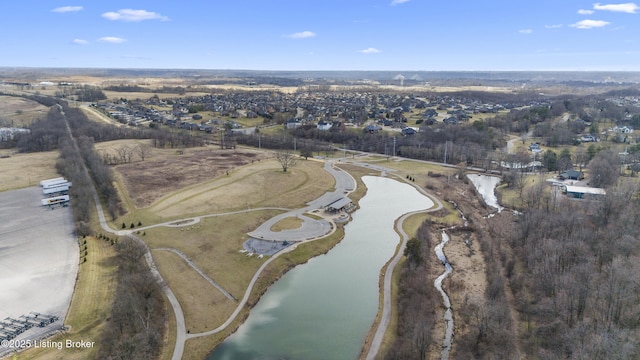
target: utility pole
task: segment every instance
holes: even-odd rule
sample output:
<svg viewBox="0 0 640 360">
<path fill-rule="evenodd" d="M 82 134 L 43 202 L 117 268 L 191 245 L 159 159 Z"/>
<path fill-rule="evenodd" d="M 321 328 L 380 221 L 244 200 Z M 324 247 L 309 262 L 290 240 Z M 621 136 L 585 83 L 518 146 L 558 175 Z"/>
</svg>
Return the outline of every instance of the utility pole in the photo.
<svg viewBox="0 0 640 360">
<path fill-rule="evenodd" d="M 396 155 L 396 137 L 394 137 L 393 140 L 393 157 L 397 156 Z"/>
<path fill-rule="evenodd" d="M 262 136 L 258 135 L 259 143 L 259 149 L 261 149 L 261 137 Z"/>
<path fill-rule="evenodd" d="M 294 153 L 296 150 L 296 139 L 294 136 L 293 143 L 294 146 L 293 147 Z"/>
<path fill-rule="evenodd" d="M 445 145 L 444 160 L 445 165 L 447 162 L 447 155 L 448 141 L 445 141 Z"/>
</svg>

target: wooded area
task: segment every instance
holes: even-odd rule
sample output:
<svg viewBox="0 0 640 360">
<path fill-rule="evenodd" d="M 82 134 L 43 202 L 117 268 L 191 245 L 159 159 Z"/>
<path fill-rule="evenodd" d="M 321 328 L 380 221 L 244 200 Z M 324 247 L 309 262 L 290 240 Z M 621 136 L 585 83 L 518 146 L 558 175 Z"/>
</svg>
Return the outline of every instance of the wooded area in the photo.
<svg viewBox="0 0 640 360">
<path fill-rule="evenodd" d="M 485 261 L 487 286 L 483 304 L 465 301 L 464 306 L 454 309 L 456 330 L 451 357 L 457 359 L 509 359 L 524 355 L 528 358 L 551 359 L 632 359 L 640 357 L 640 341 L 638 330 L 640 322 L 640 245 L 637 240 L 640 235 L 640 204 L 636 196 L 637 185 L 622 185 L 609 188 L 605 198 L 598 201 L 579 201 L 558 197 L 542 189 L 542 184 L 523 192 L 523 206 L 517 216 L 506 210 L 491 218 L 482 218 L 475 205 L 461 198 L 458 204 L 463 213 L 468 215 L 470 238 L 479 245 Z M 435 318 L 434 310 L 441 306 L 433 285 L 432 267 L 438 267 L 428 235 L 439 233 L 440 225 L 426 222 L 419 228 L 416 244 L 407 244 L 407 259 L 402 270 L 399 293 L 399 318 L 396 340 L 385 357 L 391 359 L 425 359 L 424 342 L 441 343 L 441 334 L 433 334 L 433 328 L 442 318 Z M 453 280 L 445 284 L 450 294 L 459 290 Z"/>
<path fill-rule="evenodd" d="M 148 267 L 144 256 L 147 250 L 142 243 L 126 236 L 116 244 L 118 269 L 118 283 L 109 321 L 106 323 L 100 343 L 101 349 L 98 359 L 156 359 L 161 352 L 166 329 L 167 313 L 160 288 L 156 280 L 152 275 Z"/>
</svg>

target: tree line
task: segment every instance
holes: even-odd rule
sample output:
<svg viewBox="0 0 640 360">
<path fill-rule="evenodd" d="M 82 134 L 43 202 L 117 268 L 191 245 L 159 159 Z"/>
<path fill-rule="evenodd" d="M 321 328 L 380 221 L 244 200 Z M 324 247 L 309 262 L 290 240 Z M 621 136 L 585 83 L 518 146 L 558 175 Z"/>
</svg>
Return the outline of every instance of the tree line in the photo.
<svg viewBox="0 0 640 360">
<path fill-rule="evenodd" d="M 451 163 L 456 164 L 462 162 L 479 166 L 487 166 L 487 159 L 492 156 L 492 151 L 504 145 L 504 135 L 491 128 L 479 123 L 472 126 L 450 126 L 443 124 L 434 125 L 414 135 L 406 136 L 384 132 L 370 133 L 358 130 L 334 131 L 322 131 L 315 128 L 306 126 L 290 131 L 289 136 L 263 134 L 237 135 L 235 139 L 239 144 L 274 149 L 308 149 L 312 151 L 321 151 L 333 146 L 358 151 L 372 152 L 392 156 L 397 155 L 417 159 Z"/>
<path fill-rule="evenodd" d="M 152 139 L 153 146 L 163 148 L 192 147 L 204 145 L 204 138 L 180 131 L 163 128 L 153 129 L 145 128 L 122 127 L 90 121 L 80 108 L 69 107 L 65 101 L 57 102 L 63 107 L 65 115 L 75 137 L 85 136 L 93 139 L 95 143 L 124 139 Z M 19 152 L 28 152 L 51 151 L 59 148 L 60 141 L 65 135 L 65 127 L 57 127 L 56 118 L 62 118 L 62 114 L 53 108 L 44 118 L 34 120 L 30 126 L 30 133 L 17 134 L 16 139 L 16 147 Z M 51 98 L 39 99 L 48 104 Z"/>
<path fill-rule="evenodd" d="M 116 288 L 110 316 L 103 329 L 100 344 L 100 353 L 97 359 L 158 359 L 162 351 L 166 327 L 167 315 L 161 289 L 156 280 L 151 273 L 145 260 L 146 248 L 141 241 L 127 237 L 121 239 L 116 246 L 117 255 L 116 259 L 118 267 Z"/>
</svg>

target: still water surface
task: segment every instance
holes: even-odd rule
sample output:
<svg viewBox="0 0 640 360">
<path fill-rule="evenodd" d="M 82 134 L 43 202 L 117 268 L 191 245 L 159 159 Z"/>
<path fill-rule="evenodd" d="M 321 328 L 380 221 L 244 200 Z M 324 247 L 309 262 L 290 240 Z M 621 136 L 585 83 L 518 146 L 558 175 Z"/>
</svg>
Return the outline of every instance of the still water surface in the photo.
<svg viewBox="0 0 640 360">
<path fill-rule="evenodd" d="M 381 267 L 392 257 L 399 238 L 394 229 L 394 221 L 404 213 L 430 208 L 434 203 L 409 185 L 388 178 L 367 176 L 363 180 L 369 191 L 360 201 L 360 209 L 353 214 L 353 219 L 345 228 L 345 239 L 327 254 L 312 259 L 307 263 L 291 270 L 270 287 L 253 309 L 245 323 L 209 356 L 208 360 L 301 359 L 307 360 L 320 359 L 357 359 L 367 333 L 376 315 L 378 307 L 378 278 Z"/>
</svg>

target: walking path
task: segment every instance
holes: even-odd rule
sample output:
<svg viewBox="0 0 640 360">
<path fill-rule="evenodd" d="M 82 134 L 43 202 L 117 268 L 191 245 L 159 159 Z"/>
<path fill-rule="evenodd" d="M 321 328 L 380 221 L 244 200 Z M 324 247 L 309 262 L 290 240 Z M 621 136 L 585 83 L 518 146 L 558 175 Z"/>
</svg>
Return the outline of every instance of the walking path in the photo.
<svg viewBox="0 0 640 360">
<path fill-rule="evenodd" d="M 334 191 L 326 193 L 319 198 L 308 203 L 306 207 L 293 210 L 282 208 L 264 208 L 206 215 L 176 220 L 137 228 L 135 231 L 145 230 L 161 226 L 168 227 L 190 226 L 199 222 L 203 218 L 228 215 L 268 209 L 274 209 L 287 211 L 268 220 L 247 235 L 260 239 L 299 242 L 309 241 L 324 237 L 335 231 L 335 225 L 323 219 L 317 220 L 303 214 L 313 210 L 320 209 L 329 204 L 346 196 L 356 188 L 356 182 L 350 174 L 334 167 L 335 160 L 330 160 L 325 163 L 324 169 L 334 177 L 336 182 Z M 145 258 L 153 274 L 161 286 L 163 291 L 167 297 L 176 317 L 176 340 L 172 360 L 182 360 L 186 340 L 218 333 L 223 330 L 233 322 L 244 307 L 259 276 L 269 263 L 279 256 L 294 250 L 298 246 L 294 244 L 270 257 L 257 271 L 250 282 L 242 299 L 230 317 L 218 328 L 205 332 L 187 335 L 184 314 L 179 302 L 158 271 L 149 251 L 145 244 L 146 251 Z M 391 291 L 392 275 L 395 267 L 403 255 L 408 237 L 402 228 L 403 221 L 413 213 L 409 213 L 402 216 L 399 220 L 397 226 L 402 238 L 402 242 L 395 256 L 388 266 L 384 278 L 382 315 L 366 359 L 373 359 L 379 350 L 382 340 L 390 322 L 391 310 Z M 100 225 L 104 231 L 122 236 L 129 236 L 144 244 L 142 240 L 132 234 L 133 230 L 112 230 L 107 223 L 96 189 L 92 188 L 93 196 L 96 204 Z M 271 231 L 272 226 L 279 221 L 289 217 L 296 217 L 302 220 L 302 226 L 297 229 L 278 231 Z M 164 250 L 173 251 L 185 259 L 193 268 L 227 296 L 232 296 L 202 272 L 183 254 L 175 249 L 163 248 L 157 250 Z M 361 163 L 354 160 L 347 163 L 380 171 L 384 174 L 396 171 L 381 166 Z M 442 208 L 442 203 L 436 198 L 429 195 L 421 188 L 417 187 L 419 191 L 433 199 L 437 206 L 426 211 L 435 211 Z"/>
<path fill-rule="evenodd" d="M 206 280 L 213 286 L 221 292 L 229 299 L 233 301 L 237 301 L 238 300 L 234 297 L 227 291 L 218 284 L 200 269 L 187 255 L 180 251 L 176 249 L 172 248 L 157 248 L 153 250 L 165 251 L 169 251 L 174 253 L 182 257 L 185 261 L 189 265 Z"/>
<path fill-rule="evenodd" d="M 325 220 L 318 220 L 307 217 L 303 213 L 323 207 L 349 194 L 356 186 L 355 180 L 347 173 L 333 167 L 333 161 L 327 161 L 324 168 L 336 179 L 335 191 L 327 193 L 315 200 L 308 203 L 306 208 L 293 210 L 281 208 L 262 208 L 249 210 L 254 211 L 273 209 L 289 211 L 269 220 L 252 232 L 250 236 L 267 239 L 289 240 L 299 242 L 313 240 L 326 236 L 336 230 L 334 225 Z M 176 340 L 172 360 L 182 360 L 186 339 L 210 335 L 220 332 L 232 323 L 244 307 L 259 276 L 267 265 L 281 254 L 289 252 L 295 249 L 296 245 L 291 246 L 276 254 L 263 263 L 252 279 L 242 299 L 230 317 L 219 327 L 210 331 L 196 334 L 187 334 L 183 311 L 177 299 L 158 271 L 148 248 L 145 243 L 146 254 L 145 258 L 150 268 L 168 299 L 176 316 Z M 169 227 L 175 227 L 190 226 L 197 223 L 203 218 L 243 213 L 249 211 L 245 210 L 232 212 L 212 214 L 176 220 L 138 228 L 134 230 L 112 230 L 107 223 L 96 189 L 92 188 L 92 193 L 95 201 L 101 228 L 106 232 L 122 236 L 128 236 L 144 244 L 142 240 L 131 233 L 135 231 L 145 230 L 160 226 Z M 275 232 L 271 230 L 271 226 L 282 219 L 294 216 L 303 219 L 302 226 L 298 229 Z M 215 286 L 220 290 L 228 294 L 222 287 Z M 213 284 L 216 284 L 212 279 L 204 277 Z M 165 249 L 172 251 L 180 253 L 174 249 Z M 192 267 L 196 265 L 187 260 Z M 194 267 L 200 274 L 204 275 Z"/>
<path fill-rule="evenodd" d="M 393 273 L 397 264 L 404 255 L 404 251 L 409 237 L 404 230 L 403 225 L 405 220 L 409 217 L 415 214 L 420 213 L 437 211 L 443 208 L 442 202 L 437 198 L 429 194 L 420 187 L 414 186 L 418 191 L 432 200 L 436 206 L 430 209 L 417 211 L 408 213 L 399 218 L 395 226 L 401 237 L 401 243 L 394 257 L 388 265 L 384 275 L 382 312 L 378 326 L 375 332 L 367 353 L 366 360 L 374 360 L 379 351 L 382 341 L 390 323 L 391 315 L 391 287 L 393 279 Z M 375 166 L 376 170 L 387 172 L 392 172 L 393 170 L 379 166 Z M 369 168 L 374 167 L 370 165 L 354 162 L 349 162 L 352 164 Z M 412 185 L 412 183 L 406 182 Z"/>
</svg>

